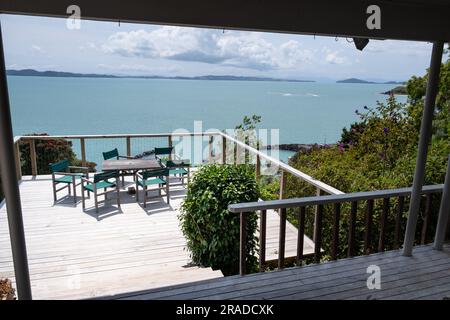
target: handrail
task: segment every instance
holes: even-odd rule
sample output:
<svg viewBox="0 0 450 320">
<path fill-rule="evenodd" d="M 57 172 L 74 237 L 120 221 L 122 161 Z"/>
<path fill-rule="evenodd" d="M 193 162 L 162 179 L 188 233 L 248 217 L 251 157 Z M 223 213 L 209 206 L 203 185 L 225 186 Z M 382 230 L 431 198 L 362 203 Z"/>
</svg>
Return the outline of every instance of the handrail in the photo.
<svg viewBox="0 0 450 320">
<path fill-rule="evenodd" d="M 233 213 L 251 212 L 259 210 L 282 209 L 294 208 L 308 206 L 347 202 L 366 200 L 386 198 L 401 196 L 409 196 L 413 188 L 409 187 L 408 188 L 392 189 L 350 193 L 335 195 L 330 195 L 307 197 L 265 201 L 234 204 L 228 206 L 229 211 Z M 444 186 L 442 183 L 437 185 L 428 185 L 423 187 L 422 194 L 441 192 Z"/>
<path fill-rule="evenodd" d="M 219 132 L 181 132 L 177 133 L 167 133 L 145 134 L 115 134 L 93 135 L 41 135 L 36 135 L 14 136 L 14 142 L 21 140 L 41 140 L 64 139 L 96 139 L 119 138 L 128 138 L 126 137 L 135 138 L 142 138 L 146 137 L 153 138 L 175 136 L 204 136 L 219 135 Z"/>
<path fill-rule="evenodd" d="M 340 243 L 342 239 L 341 213 L 342 203 L 346 202 L 352 205 L 348 216 L 347 257 L 351 257 L 355 255 L 358 245 L 356 239 L 358 234 L 356 230 L 358 211 L 358 202 L 366 201 L 364 217 L 364 238 L 362 250 L 363 254 L 369 254 L 374 251 L 383 252 L 386 248 L 386 237 L 388 230 L 387 226 L 391 210 L 390 199 L 397 197 L 398 201 L 396 207 L 393 246 L 396 250 L 400 247 L 401 229 L 401 222 L 403 214 L 405 197 L 411 194 L 413 188 L 402 188 L 398 189 L 391 189 L 335 195 L 320 196 L 279 200 L 233 204 L 228 206 L 229 211 L 240 214 L 239 267 L 241 276 L 246 274 L 247 240 L 247 223 L 250 213 L 258 212 L 260 217 L 259 258 L 260 273 L 265 271 L 266 224 L 267 210 L 279 209 L 279 233 L 278 268 L 282 269 L 285 265 L 286 225 L 287 208 L 299 209 L 291 213 L 297 216 L 298 223 L 296 264 L 301 265 L 306 256 L 303 251 L 303 240 L 305 236 L 305 226 L 307 207 L 312 206 L 317 206 L 314 223 L 314 251 L 313 255 L 315 263 L 320 263 L 324 251 L 322 247 L 325 205 L 332 204 L 332 212 L 327 221 L 331 221 L 332 232 L 330 249 L 325 250 L 332 260 L 336 260 L 343 255 L 340 248 Z M 426 194 L 426 203 L 420 243 L 425 244 L 427 240 L 427 235 L 432 213 L 432 194 L 443 192 L 444 184 L 423 186 L 421 194 Z M 374 229 L 374 218 L 375 200 L 382 200 L 382 209 L 378 220 L 379 228 Z M 378 243 L 375 248 L 373 232 L 379 232 Z"/>
<path fill-rule="evenodd" d="M 318 188 L 321 190 L 333 195 L 339 195 L 345 193 L 337 189 L 304 173 L 260 151 L 238 140 L 233 138 L 226 134 L 220 131 L 220 135 L 229 140 L 235 143 L 245 149 L 260 157 L 265 159 L 281 168 L 283 170 L 292 174 L 293 175 Z"/>
<path fill-rule="evenodd" d="M 131 138 L 160 138 L 164 137 L 169 139 L 169 146 L 173 137 L 200 136 L 210 136 L 208 137 L 219 136 L 223 138 L 223 153 L 226 149 L 226 142 L 228 141 L 239 146 L 253 154 L 256 155 L 256 175 L 259 176 L 260 172 L 260 158 L 264 159 L 281 169 L 282 174 L 280 184 L 280 198 L 284 197 L 283 196 L 286 179 L 285 173 L 287 172 L 316 187 L 319 191 L 323 191 L 329 194 L 335 195 L 344 194 L 343 192 L 296 169 L 283 162 L 268 155 L 220 131 L 208 131 L 204 132 L 185 132 L 163 133 L 152 133 L 146 134 L 141 133 L 119 134 L 70 135 L 33 135 L 17 136 L 13 138 L 17 146 L 20 141 L 29 142 L 32 147 L 35 140 L 70 139 L 75 139 L 80 140 L 81 148 L 82 163 L 86 164 L 85 140 L 90 139 L 115 139 L 126 138 L 127 150 L 127 154 L 131 154 Z M 37 175 L 37 170 L 35 150 L 36 149 L 32 148 L 32 174 Z M 212 149 L 212 143 L 210 139 L 210 154 Z"/>
</svg>

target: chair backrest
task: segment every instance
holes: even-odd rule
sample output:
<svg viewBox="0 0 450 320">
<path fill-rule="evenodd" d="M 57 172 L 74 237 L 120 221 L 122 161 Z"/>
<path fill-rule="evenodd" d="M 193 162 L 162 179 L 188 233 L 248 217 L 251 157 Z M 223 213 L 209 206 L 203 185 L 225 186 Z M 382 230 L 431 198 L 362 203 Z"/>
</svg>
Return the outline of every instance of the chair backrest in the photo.
<svg viewBox="0 0 450 320">
<path fill-rule="evenodd" d="M 110 151 L 104 152 L 103 151 L 103 156 L 104 160 L 108 160 L 114 158 L 118 159 L 119 156 L 118 149 L 116 148 Z"/>
<path fill-rule="evenodd" d="M 98 173 L 94 175 L 94 183 L 100 182 L 106 180 L 113 178 L 118 178 L 119 176 L 119 172 L 117 171 L 111 171 L 107 172 L 104 172 Z"/>
<path fill-rule="evenodd" d="M 173 151 L 173 147 L 164 147 L 160 148 L 156 147 L 154 150 L 154 153 L 156 157 L 160 155 L 171 155 Z"/>
<path fill-rule="evenodd" d="M 144 180 L 145 180 L 152 177 L 168 176 L 169 174 L 169 169 L 165 168 L 160 168 L 162 169 L 153 170 L 149 170 L 141 172 L 141 174 Z"/>
<path fill-rule="evenodd" d="M 62 172 L 66 171 L 69 166 L 70 166 L 70 162 L 67 160 L 63 160 L 56 163 L 49 164 L 49 167 L 52 173 L 58 172 Z"/>
</svg>

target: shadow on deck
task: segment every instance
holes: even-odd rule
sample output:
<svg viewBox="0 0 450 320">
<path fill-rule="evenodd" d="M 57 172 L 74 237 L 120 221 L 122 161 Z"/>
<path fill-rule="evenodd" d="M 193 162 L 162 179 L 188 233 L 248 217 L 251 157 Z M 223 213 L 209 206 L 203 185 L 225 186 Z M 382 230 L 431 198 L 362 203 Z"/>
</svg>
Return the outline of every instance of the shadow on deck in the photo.
<svg viewBox="0 0 450 320">
<path fill-rule="evenodd" d="M 178 300 L 185 299 L 212 299 L 216 300 L 235 299 L 358 299 L 366 300 L 381 299 L 445 299 L 450 297 L 450 245 L 445 246 L 443 251 L 434 251 L 430 245 L 416 247 L 412 257 L 401 256 L 401 251 L 391 251 L 301 267 L 285 269 L 280 271 L 253 274 L 244 276 L 234 276 L 139 292 L 133 292 L 115 296 L 103 297 L 109 299 L 134 299 L 139 300 L 162 299 Z M 368 289 L 367 284 L 368 277 L 367 268 L 372 265 L 379 266 L 381 273 L 381 289 Z"/>
<path fill-rule="evenodd" d="M 78 202 L 74 207 L 73 197 L 64 197 L 65 190 L 57 194 L 61 199 L 54 205 L 50 176 L 23 177 L 20 187 L 33 298 L 38 299 L 77 299 L 119 294 L 125 292 L 150 289 L 202 280 L 223 277 L 222 273 L 211 269 L 191 266 L 185 239 L 180 230 L 177 216 L 180 205 L 185 196 L 185 190 L 182 186 L 171 187 L 171 200 L 169 206 L 164 198 L 157 198 L 149 201 L 145 209 L 135 201 L 135 197 L 127 193 L 126 188 L 121 191 L 122 211 L 116 207 L 115 195 L 111 194 L 110 201 L 100 207 L 99 215 L 95 211 L 92 198 L 86 202 L 87 209 L 84 213 L 81 206 L 80 187 L 77 188 Z M 15 280 L 6 212 L 6 207 L 3 202 L 0 206 L 0 277 L 6 277 Z M 278 257 L 279 217 L 275 211 L 267 211 L 267 262 Z M 286 240 L 286 257 L 296 256 L 297 229 L 288 222 Z M 305 254 L 314 253 L 314 245 L 310 239 L 305 236 L 304 247 Z M 133 185 L 130 176 L 125 187 Z"/>
<path fill-rule="evenodd" d="M 50 176 L 38 176 L 35 178 L 23 177 L 20 187 L 33 299 L 79 299 L 120 293 L 135 290 L 140 290 L 201 280 L 222 277 L 222 273 L 211 269 L 191 266 L 185 239 L 180 231 L 177 211 L 185 194 L 184 187 L 174 187 L 171 191 L 171 200 L 169 206 L 164 198 L 156 198 L 148 202 L 146 210 L 124 189 L 121 193 L 122 210 L 118 210 L 113 193 L 110 201 L 100 207 L 100 211 L 97 215 L 93 206 L 93 197 L 87 201 L 87 211 L 83 212 L 80 201 L 74 206 L 72 197 L 64 197 L 65 191 L 58 192 L 58 196 L 63 198 L 54 205 Z M 6 212 L 6 207 L 3 203 L 0 207 L 0 277 L 8 277 L 15 282 Z M 80 195 L 81 190 L 79 186 L 76 194 Z"/>
</svg>

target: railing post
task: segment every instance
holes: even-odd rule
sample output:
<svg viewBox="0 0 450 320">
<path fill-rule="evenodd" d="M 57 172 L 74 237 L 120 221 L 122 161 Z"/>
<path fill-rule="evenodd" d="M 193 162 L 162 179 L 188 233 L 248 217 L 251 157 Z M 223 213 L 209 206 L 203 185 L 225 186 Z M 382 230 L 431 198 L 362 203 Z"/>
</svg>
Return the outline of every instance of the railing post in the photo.
<svg viewBox="0 0 450 320">
<path fill-rule="evenodd" d="M 172 135 L 169 135 L 168 138 L 168 146 L 171 147 L 173 146 Z M 169 156 L 169 160 L 172 160 L 172 152 Z"/>
<path fill-rule="evenodd" d="M 425 174 L 425 169 L 429 142 L 431 137 L 433 117 L 434 113 L 436 96 L 438 91 L 440 69 L 441 65 L 443 49 L 444 45 L 442 41 L 436 41 L 433 45 L 432 55 L 431 60 L 425 100 L 420 130 L 420 134 L 416 164 L 411 195 L 410 201 L 409 212 L 404 241 L 403 255 L 411 257 L 414 244 L 416 229 L 420 206 L 420 200 Z"/>
<path fill-rule="evenodd" d="M 281 170 L 280 187 L 279 199 L 282 200 L 285 196 L 286 186 L 286 182 L 287 178 L 286 175 L 287 175 L 285 171 L 283 170 Z"/>
<path fill-rule="evenodd" d="M 285 253 L 285 249 L 286 229 L 286 224 L 287 212 L 286 208 L 282 208 L 281 210 L 280 208 L 280 221 L 279 242 L 279 246 L 278 269 L 280 269 L 284 268 Z"/>
<path fill-rule="evenodd" d="M 209 157 L 208 162 L 211 163 L 213 158 L 213 136 L 211 135 L 209 136 L 208 147 L 208 151 Z"/>
<path fill-rule="evenodd" d="M 301 207 L 298 216 L 298 224 L 297 245 L 297 255 L 296 260 L 297 266 L 301 264 L 303 259 L 304 239 L 305 221 L 306 207 L 302 206 L 304 207 Z"/>
<path fill-rule="evenodd" d="M 225 137 L 223 135 L 222 138 L 222 164 L 226 164 L 227 162 L 227 142 Z"/>
<path fill-rule="evenodd" d="M 267 215 L 267 211 L 265 210 L 261 210 L 260 221 L 260 236 L 259 243 L 260 241 L 259 255 L 259 267 L 260 273 L 264 271 L 265 262 L 266 250 L 266 235 Z"/>
<path fill-rule="evenodd" d="M 80 138 L 81 157 L 82 162 L 82 166 L 85 167 L 87 165 L 86 158 L 86 153 L 85 142 L 85 138 Z"/>
<path fill-rule="evenodd" d="M 383 201 L 382 213 L 380 219 L 380 231 L 379 235 L 378 252 L 383 252 L 385 249 L 385 243 L 386 231 L 389 213 L 390 207 L 390 198 L 384 198 Z"/>
<path fill-rule="evenodd" d="M 315 209 L 314 218 L 314 227 L 317 223 L 317 219 L 319 207 L 318 204 Z M 316 189 L 316 194 L 317 196 L 321 196 L 322 194 L 322 190 L 319 188 Z M 313 235 L 313 242 L 316 242 L 316 228 L 314 228 Z"/>
<path fill-rule="evenodd" d="M 373 210 L 374 208 L 374 200 L 370 198 L 367 202 L 366 212 L 365 217 L 365 222 L 364 243 L 364 254 L 370 254 L 372 246 L 371 247 L 372 231 Z"/>
<path fill-rule="evenodd" d="M 20 145 L 20 140 L 16 142 L 15 147 L 15 162 L 17 174 L 17 179 L 19 182 L 22 178 L 21 160 Z"/>
<path fill-rule="evenodd" d="M 314 259 L 315 263 L 320 263 L 321 256 L 322 236 L 322 225 L 323 209 L 323 205 L 318 205 L 317 211 L 316 214 L 316 218 L 314 228 L 314 233 L 315 237 L 314 244 Z"/>
<path fill-rule="evenodd" d="M 421 237 L 421 245 L 424 245 L 426 242 L 428 231 L 428 227 L 431 219 L 432 203 L 432 195 L 431 193 L 426 195 L 426 200 L 425 215 L 422 228 Z"/>
<path fill-rule="evenodd" d="M 31 166 L 32 176 L 37 176 L 37 159 L 36 152 L 35 141 L 34 139 L 30 139 L 29 143 L 30 145 L 30 158 Z"/>
<path fill-rule="evenodd" d="M 351 211 L 349 217 L 349 222 L 348 247 L 347 256 L 352 258 L 355 254 L 355 246 L 356 226 L 356 222 L 358 205 L 357 201 L 352 201 L 351 206 Z"/>
<path fill-rule="evenodd" d="M 439 214 L 436 231 L 434 243 L 434 249 L 439 250 L 443 250 L 443 243 L 445 239 L 447 226 L 450 213 L 450 155 L 449 157 L 447 170 L 445 180 L 444 189 L 442 194 L 442 198 L 440 206 Z"/>
<path fill-rule="evenodd" d="M 260 169 L 261 164 L 260 161 L 260 157 L 258 154 L 256 157 L 255 172 L 255 176 L 258 181 L 260 177 L 260 170 L 261 168 Z"/>
<path fill-rule="evenodd" d="M 333 207 L 333 228 L 332 245 L 331 256 L 332 260 L 337 260 L 338 256 L 339 242 L 339 237 L 340 225 L 339 227 L 340 221 L 340 216 L 341 208 L 340 203 L 335 203 Z"/>
<path fill-rule="evenodd" d="M 401 224 L 402 217 L 404 209 L 404 203 L 405 197 L 403 196 L 399 196 L 398 199 L 398 203 L 396 215 L 395 224 L 394 246 L 394 249 L 399 249 L 400 245 Z"/>
<path fill-rule="evenodd" d="M 246 245 L 247 237 L 247 213 L 245 212 L 240 212 L 240 250 L 239 269 L 240 275 L 245 275 L 246 273 L 246 251 L 247 243 Z"/>
<path fill-rule="evenodd" d="M 126 138 L 126 148 L 127 156 L 130 157 L 131 157 L 132 154 L 131 149 L 131 138 L 132 137 L 128 136 Z"/>
</svg>

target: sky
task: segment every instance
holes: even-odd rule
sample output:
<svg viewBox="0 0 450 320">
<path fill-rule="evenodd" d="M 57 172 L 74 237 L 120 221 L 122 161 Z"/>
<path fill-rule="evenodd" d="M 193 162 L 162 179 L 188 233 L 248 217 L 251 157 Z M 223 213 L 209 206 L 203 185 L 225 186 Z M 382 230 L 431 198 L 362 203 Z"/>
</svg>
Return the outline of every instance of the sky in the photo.
<svg viewBox="0 0 450 320">
<path fill-rule="evenodd" d="M 123 75 L 194 76 L 205 75 L 227 75 L 267 77 L 293 79 L 306 79 L 320 81 L 331 81 L 353 77 L 375 81 L 405 81 L 413 75 L 423 75 L 429 63 L 431 52 L 431 43 L 384 40 L 371 40 L 363 51 L 356 50 L 351 39 L 315 36 L 180 27 L 91 21 L 82 20 L 80 29 L 71 29 L 67 27 L 66 19 L 7 15 L 0 15 L 4 44 L 7 69 L 35 69 L 41 71 L 49 70 L 88 73 Z"/>
</svg>

